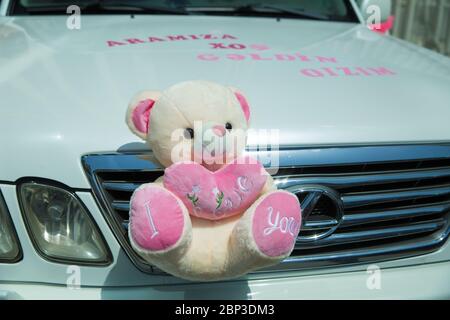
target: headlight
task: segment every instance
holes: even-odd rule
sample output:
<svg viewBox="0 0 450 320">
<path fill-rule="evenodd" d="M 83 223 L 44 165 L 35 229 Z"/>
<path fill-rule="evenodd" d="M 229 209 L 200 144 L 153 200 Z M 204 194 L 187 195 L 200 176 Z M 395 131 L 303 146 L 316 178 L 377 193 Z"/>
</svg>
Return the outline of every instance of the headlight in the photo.
<svg viewBox="0 0 450 320">
<path fill-rule="evenodd" d="M 19 184 L 19 197 L 24 218 L 29 233 L 37 250 L 45 257 L 58 262 L 90 263 L 105 264 L 110 261 L 109 250 L 96 225 L 77 197 L 72 193 L 58 187 L 34 182 Z"/>
<path fill-rule="evenodd" d="M 19 245 L 17 237 L 7 210 L 6 205 L 2 196 L 0 192 L 0 262 L 13 262 L 18 260 L 21 254 Z"/>
</svg>

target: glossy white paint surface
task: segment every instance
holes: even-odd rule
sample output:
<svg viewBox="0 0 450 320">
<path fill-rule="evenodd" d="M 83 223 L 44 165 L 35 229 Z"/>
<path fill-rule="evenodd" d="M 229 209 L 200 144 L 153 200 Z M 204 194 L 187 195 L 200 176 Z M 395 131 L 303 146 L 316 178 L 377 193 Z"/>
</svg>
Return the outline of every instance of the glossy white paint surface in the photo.
<svg viewBox="0 0 450 320">
<path fill-rule="evenodd" d="M 280 145 L 330 145 L 398 143 L 450 141 L 450 59 L 389 37 L 380 36 L 356 24 L 285 19 L 247 18 L 156 16 L 120 16 L 82 16 L 82 30 L 67 30 L 65 16 L 0 17 L 0 126 L 2 130 L 0 141 L 2 160 L 0 180 L 13 181 L 23 176 L 38 176 L 58 180 L 73 187 L 90 188 L 80 165 L 80 156 L 86 153 L 145 147 L 141 144 L 130 144 L 139 140 L 128 131 L 123 119 L 127 104 L 132 95 L 143 89 L 162 89 L 176 82 L 191 79 L 206 79 L 236 86 L 245 92 L 252 106 L 252 128 L 279 130 Z M 231 35 L 237 39 L 213 40 L 181 40 L 131 44 L 108 47 L 107 40 L 122 41 L 127 38 L 147 39 L 151 36 L 165 39 L 169 35 L 197 35 L 210 33 Z M 397 74 L 388 76 L 346 76 L 335 67 L 386 67 Z M 211 42 L 266 45 L 271 49 L 259 51 L 254 49 L 211 49 Z M 304 69 L 317 69 L 330 67 L 340 76 L 308 77 L 300 72 Z M 311 61 L 277 61 L 275 54 L 304 54 Z M 225 58 L 227 54 L 244 54 L 245 60 L 236 62 Z M 200 54 L 214 54 L 218 61 L 204 61 L 196 58 Z M 268 142 L 263 138 L 251 134 L 249 141 L 252 144 Z M 317 57 L 336 57 L 336 62 L 318 62 Z M 251 54 L 259 54 L 260 59 L 272 60 L 250 60 Z"/>
<path fill-rule="evenodd" d="M 278 299 L 300 299 L 304 300 L 319 299 L 423 299 L 450 299 L 448 284 L 450 280 L 450 262 L 436 264 L 387 269 L 381 269 L 379 289 L 368 289 L 366 284 L 368 277 L 368 272 L 334 273 L 320 276 L 300 277 L 287 277 L 283 279 L 270 279 L 249 282 L 210 283 L 206 285 L 196 284 L 177 286 L 148 286 L 114 288 L 102 287 L 83 288 L 76 290 L 61 286 L 54 286 L 34 284 L 18 284 L 0 283 L 0 298 L 9 299 L 218 299 L 250 299 L 255 300 Z"/>
</svg>

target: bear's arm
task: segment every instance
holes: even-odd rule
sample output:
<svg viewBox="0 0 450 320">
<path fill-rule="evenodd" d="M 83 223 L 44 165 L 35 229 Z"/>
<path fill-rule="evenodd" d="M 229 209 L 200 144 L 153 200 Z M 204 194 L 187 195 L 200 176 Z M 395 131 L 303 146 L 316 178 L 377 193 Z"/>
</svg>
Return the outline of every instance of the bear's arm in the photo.
<svg viewBox="0 0 450 320">
<path fill-rule="evenodd" d="M 163 182 L 164 176 L 160 176 L 160 177 L 156 179 L 153 183 L 158 185 L 163 186 Z"/>
<path fill-rule="evenodd" d="M 270 192 L 273 191 L 277 190 L 277 188 L 275 184 L 274 185 L 274 180 L 272 176 L 269 174 L 267 174 L 267 180 L 265 185 L 261 193 L 261 194 L 265 194 Z"/>
</svg>

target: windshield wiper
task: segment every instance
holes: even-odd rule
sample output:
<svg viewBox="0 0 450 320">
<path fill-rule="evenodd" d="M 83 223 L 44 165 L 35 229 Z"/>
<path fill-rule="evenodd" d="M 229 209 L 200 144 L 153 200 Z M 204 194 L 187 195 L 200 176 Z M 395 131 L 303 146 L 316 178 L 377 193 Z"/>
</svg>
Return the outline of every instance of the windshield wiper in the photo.
<svg viewBox="0 0 450 320">
<path fill-rule="evenodd" d="M 249 4 L 244 6 L 232 7 L 221 7 L 191 8 L 187 8 L 188 11 L 200 12 L 205 13 L 214 12 L 221 13 L 226 12 L 233 15 L 248 14 L 258 14 L 277 13 L 309 19 L 320 20 L 328 20 L 331 18 L 328 16 L 319 14 L 312 12 L 307 11 L 303 9 L 296 9 L 283 7 L 274 5 L 258 4 Z"/>
<path fill-rule="evenodd" d="M 132 3 L 134 2 L 113 2 L 106 4 L 100 0 L 81 6 L 80 7 L 82 15 L 84 13 L 92 14 L 104 12 L 129 13 L 139 13 L 162 14 L 175 14 L 186 15 L 191 14 L 183 8 L 176 8 L 156 6 L 152 6 L 137 4 Z M 43 13 L 66 13 L 67 6 L 42 6 L 38 7 L 29 7 L 25 8 L 26 12 L 31 14 L 36 13 L 42 14 Z"/>
<path fill-rule="evenodd" d="M 278 6 L 274 5 L 258 4 L 248 5 L 235 8 L 235 12 L 240 13 L 238 12 L 246 13 L 251 12 L 256 12 L 273 11 L 286 14 L 300 17 L 309 19 L 322 20 L 328 20 L 329 17 L 315 13 L 307 11 L 303 9 L 295 9 Z"/>
</svg>

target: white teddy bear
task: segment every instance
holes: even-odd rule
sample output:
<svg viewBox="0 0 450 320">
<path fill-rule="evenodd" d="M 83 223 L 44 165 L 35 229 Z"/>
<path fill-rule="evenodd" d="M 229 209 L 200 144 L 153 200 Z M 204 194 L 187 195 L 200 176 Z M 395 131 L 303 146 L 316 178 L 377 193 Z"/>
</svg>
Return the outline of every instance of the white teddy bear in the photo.
<svg viewBox="0 0 450 320">
<path fill-rule="evenodd" d="M 153 183 L 144 184 L 135 191 L 131 197 L 129 236 L 133 248 L 148 262 L 169 273 L 185 279 L 205 281 L 227 279 L 243 275 L 253 270 L 278 263 L 292 252 L 301 224 L 300 204 L 296 196 L 286 191 L 276 190 L 273 181 L 259 162 L 243 154 L 250 115 L 249 105 L 243 94 L 236 89 L 205 81 L 190 81 L 177 84 L 162 92 L 146 91 L 139 94 L 131 102 L 127 112 L 126 121 L 132 132 L 148 142 L 157 160 L 166 167 L 164 176 Z"/>
</svg>

